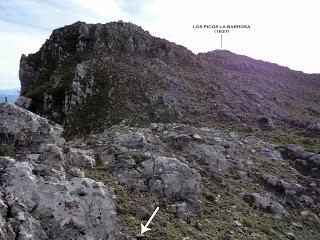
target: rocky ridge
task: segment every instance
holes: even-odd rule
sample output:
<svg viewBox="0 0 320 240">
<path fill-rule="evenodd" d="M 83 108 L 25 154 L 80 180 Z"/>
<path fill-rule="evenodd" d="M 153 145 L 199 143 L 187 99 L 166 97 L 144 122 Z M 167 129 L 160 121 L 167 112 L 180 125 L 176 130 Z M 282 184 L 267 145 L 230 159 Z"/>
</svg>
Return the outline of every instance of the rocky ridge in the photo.
<svg viewBox="0 0 320 240">
<path fill-rule="evenodd" d="M 23 106 L 25 101 L 32 101 L 27 104 L 30 110 L 44 117 L 64 125 L 67 135 L 71 136 L 101 131 L 106 128 L 124 121 L 132 125 L 148 124 L 152 122 L 177 122 L 205 126 L 218 122 L 241 125 L 248 124 L 256 126 L 260 118 L 266 118 L 277 128 L 292 126 L 310 130 L 312 134 L 319 134 L 319 100 L 320 78 L 318 74 L 306 74 L 270 63 L 259 61 L 224 50 L 218 50 L 206 53 L 195 54 L 183 47 L 162 39 L 154 37 L 135 24 L 120 22 L 101 24 L 88 24 L 80 22 L 54 30 L 52 34 L 37 53 L 22 56 L 20 66 L 21 96 L 28 97 L 19 103 Z"/>
</svg>

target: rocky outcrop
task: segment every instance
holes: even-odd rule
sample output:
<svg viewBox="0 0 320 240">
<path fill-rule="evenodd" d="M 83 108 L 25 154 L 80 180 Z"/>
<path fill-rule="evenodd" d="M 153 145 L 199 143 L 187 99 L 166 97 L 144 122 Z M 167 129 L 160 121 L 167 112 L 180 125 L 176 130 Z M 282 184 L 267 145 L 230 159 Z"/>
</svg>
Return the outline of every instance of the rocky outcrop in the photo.
<svg viewBox="0 0 320 240">
<path fill-rule="evenodd" d="M 0 183 L 1 199 L 1 222 L 0 233 L 1 239 L 33 239 L 37 240 L 52 239 L 62 240 L 67 239 L 114 239 L 116 223 L 116 215 L 112 195 L 106 186 L 91 179 L 85 178 L 82 173 L 75 177 L 69 174 L 68 168 L 73 168 L 69 165 L 75 164 L 88 163 L 83 160 L 84 156 L 80 154 L 82 158 L 75 160 L 73 154 L 70 158 L 65 155 L 66 142 L 62 136 L 62 128 L 28 111 L 9 103 L 0 105 L 0 130 L 3 146 L 10 146 L 15 158 L 5 157 L 0 157 L 1 175 Z M 75 155 L 80 153 L 71 150 Z M 6 155 L 6 151 L 0 155 Z"/>
<path fill-rule="evenodd" d="M 90 179 L 82 178 L 73 178 L 68 181 L 61 181 L 55 182 L 46 181 L 36 172 L 34 167 L 29 162 L 16 162 L 4 169 L 5 175 L 2 179 L 2 186 L 5 197 L 5 201 L 11 209 L 10 217 L 13 222 L 13 227 L 16 233 L 19 233 L 19 239 L 68 239 L 72 238 L 81 239 L 113 239 L 116 216 L 111 195 L 108 190 L 102 183 L 98 183 Z"/>
<path fill-rule="evenodd" d="M 247 201 L 251 204 L 261 208 L 267 211 L 269 211 L 282 218 L 287 218 L 289 217 L 289 213 L 287 211 L 280 203 L 272 201 L 270 198 L 262 196 L 258 193 L 253 193 L 249 195 L 247 195 L 245 196 L 246 200 Z"/>
<path fill-rule="evenodd" d="M 21 81 L 21 91 L 20 89 L 21 95 L 25 94 L 29 86 L 36 83 L 37 76 L 39 73 L 37 72 L 37 68 L 36 64 L 38 64 L 33 61 L 34 60 L 29 58 L 25 55 L 22 55 L 20 60 L 19 77 L 21 79 L 23 79 L 23 81 Z"/>
<path fill-rule="evenodd" d="M 114 124 L 118 124 L 124 120 L 129 123 L 176 122 L 209 124 L 213 121 L 219 121 L 223 123 L 247 123 L 257 125 L 270 131 L 274 126 L 289 123 L 286 119 L 297 119 L 302 122 L 306 120 L 313 123 L 307 126 L 312 132 L 319 126 L 319 116 L 313 113 L 320 112 L 318 101 L 319 83 L 319 75 L 310 75 L 273 64 L 234 54 L 228 51 L 218 50 L 197 55 L 183 47 L 162 39 L 154 37 L 136 25 L 120 21 L 103 24 L 88 24 L 80 22 L 54 30 L 52 34 L 37 53 L 21 57 L 20 67 L 21 95 L 31 99 L 30 110 L 65 126 L 68 135 L 84 134 L 93 131 L 99 132 Z M 269 116 L 262 118 L 257 122 L 257 116 Z"/>
<path fill-rule="evenodd" d="M 135 169 L 131 169 L 131 166 L 122 166 L 121 168 L 114 172 L 114 176 L 121 182 L 137 187 L 137 190 L 148 191 L 157 195 L 161 199 L 167 199 L 171 201 L 178 200 L 186 201 L 190 203 L 196 200 L 196 195 L 199 191 L 201 180 L 201 176 L 195 169 L 191 169 L 188 165 L 181 163 L 178 159 L 160 156 L 149 159 L 140 163 L 142 167 Z"/>
<path fill-rule="evenodd" d="M 320 161 L 320 154 L 314 153 L 315 152 L 310 152 L 305 150 L 301 147 L 293 145 L 287 145 L 282 151 L 285 157 L 290 159 L 293 160 L 295 165 L 298 169 L 306 174 L 313 175 L 319 177 Z"/>
<path fill-rule="evenodd" d="M 198 169 L 206 168 L 214 179 L 218 179 L 238 169 L 243 173 L 248 174 L 258 168 L 254 163 L 241 159 L 254 151 L 258 156 L 265 157 L 273 161 L 284 161 L 279 153 L 273 146 L 253 138 L 247 138 L 242 142 L 234 132 L 226 134 L 216 129 L 202 128 L 197 128 L 190 125 L 176 124 L 160 124 L 153 123 L 147 128 L 136 128 L 123 125 L 116 125 L 100 134 L 91 136 L 87 141 L 87 147 L 95 149 L 98 157 L 97 161 L 109 170 L 106 171 L 120 182 L 132 187 L 136 193 L 149 192 L 155 195 L 161 201 L 177 204 L 181 201 L 187 203 L 187 209 L 193 211 L 198 209 L 197 202 L 202 183 L 202 178 Z"/>
<path fill-rule="evenodd" d="M 29 109 L 31 105 L 32 99 L 31 99 L 27 97 L 21 96 L 17 99 L 16 104 L 16 105 L 20 107 L 25 109 Z"/>
</svg>

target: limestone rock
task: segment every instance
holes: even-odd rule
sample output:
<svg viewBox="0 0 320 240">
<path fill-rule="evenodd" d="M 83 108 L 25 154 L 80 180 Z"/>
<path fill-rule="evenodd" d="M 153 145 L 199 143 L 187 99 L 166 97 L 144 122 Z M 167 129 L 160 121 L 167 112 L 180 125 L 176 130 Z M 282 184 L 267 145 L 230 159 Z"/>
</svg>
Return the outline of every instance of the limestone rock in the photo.
<svg viewBox="0 0 320 240">
<path fill-rule="evenodd" d="M 30 163 L 24 162 L 17 162 L 8 167 L 2 185 L 6 196 L 6 200 L 12 209 L 14 222 L 12 224 L 17 228 L 22 235 L 21 240 L 28 236 L 35 240 L 50 239 L 54 239 L 61 240 L 73 238 L 78 239 L 113 239 L 116 216 L 111 195 L 106 187 L 102 184 L 86 178 L 73 178 L 68 181 L 63 181 L 55 183 L 46 181 L 33 173 L 33 167 Z M 20 224 L 15 226 L 15 221 Z"/>
<path fill-rule="evenodd" d="M 279 203 L 271 200 L 270 198 L 261 196 L 259 193 L 253 193 L 249 195 L 247 195 L 245 196 L 246 200 L 251 204 L 253 204 L 278 216 L 282 218 L 288 218 L 289 216 L 289 214 L 285 208 Z"/>
<path fill-rule="evenodd" d="M 94 167 L 95 163 L 92 152 L 80 149 L 69 148 L 63 136 L 63 129 L 58 125 L 13 104 L 0 104 L 0 131 L 1 143 L 5 146 L 11 146 L 15 154 L 16 160 L 9 157 L 0 157 L 1 182 L 0 180 L 0 239 L 32 239 L 36 240 L 51 239 L 62 240 L 71 239 L 96 240 L 114 239 L 116 223 L 116 214 L 112 196 L 107 187 L 103 184 L 90 179 L 84 178 L 84 173 L 79 169 L 75 169 L 74 165 L 89 167 Z M 67 148 L 69 152 L 66 157 Z"/>
<path fill-rule="evenodd" d="M 66 156 L 68 160 L 71 164 L 75 166 L 90 167 L 92 168 L 95 167 L 96 163 L 92 152 L 76 148 L 69 148 Z"/>
<path fill-rule="evenodd" d="M 31 105 L 32 99 L 24 96 L 19 96 L 19 97 L 16 102 L 15 104 L 20 107 L 25 109 L 29 109 Z"/>
<path fill-rule="evenodd" d="M 201 177 L 199 173 L 196 170 L 192 169 L 185 164 L 183 164 L 178 160 L 174 158 L 169 158 L 160 156 L 152 159 L 142 162 L 143 171 L 149 181 L 150 190 L 158 194 L 159 196 L 170 199 L 181 199 L 187 201 L 194 201 L 197 193 L 200 187 Z"/>
<path fill-rule="evenodd" d="M 48 120 L 15 105 L 10 103 L 4 103 L 0 105 L 0 132 L 9 136 L 12 136 L 15 141 L 19 141 L 20 144 L 27 145 L 30 147 L 38 148 L 43 143 L 55 143 L 59 146 L 63 146 L 65 144 L 65 140 L 62 137 L 62 133 L 63 129 L 58 125 L 53 123 L 51 124 Z"/>
</svg>

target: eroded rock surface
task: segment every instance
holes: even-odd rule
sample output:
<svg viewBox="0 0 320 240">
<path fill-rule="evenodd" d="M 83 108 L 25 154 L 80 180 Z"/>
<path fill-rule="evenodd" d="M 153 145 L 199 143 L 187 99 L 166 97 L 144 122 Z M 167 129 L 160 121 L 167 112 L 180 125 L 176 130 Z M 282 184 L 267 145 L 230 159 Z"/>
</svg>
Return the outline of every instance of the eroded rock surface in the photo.
<svg viewBox="0 0 320 240">
<path fill-rule="evenodd" d="M 81 239 L 85 240 L 98 239 L 102 240 L 114 238 L 116 224 L 116 214 L 112 195 L 107 187 L 102 183 L 86 178 L 78 171 L 79 178 L 72 176 L 67 170 L 72 164 L 79 165 L 88 162 L 83 160 L 84 154 L 71 150 L 76 156 L 80 155 L 80 159 L 74 160 L 75 156 L 69 157 L 65 155 L 66 142 L 62 136 L 63 129 L 58 125 L 49 122 L 45 119 L 12 104 L 0 104 L 0 131 L 2 138 L 2 146 L 6 146 L 8 150 L 13 150 L 16 159 L 4 156 L 0 157 L 1 173 L 1 222 L 0 233 L 1 239 L 32 239 L 36 240 L 53 239 L 59 240 L 74 239 Z M 5 155 L 5 149 L 1 155 Z"/>
</svg>

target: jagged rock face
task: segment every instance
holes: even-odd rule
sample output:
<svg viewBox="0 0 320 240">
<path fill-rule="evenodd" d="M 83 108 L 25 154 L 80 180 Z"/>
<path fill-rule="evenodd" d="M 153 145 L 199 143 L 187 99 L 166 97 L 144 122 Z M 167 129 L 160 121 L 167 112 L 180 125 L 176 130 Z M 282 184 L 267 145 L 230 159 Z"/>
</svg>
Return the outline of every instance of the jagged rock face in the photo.
<svg viewBox="0 0 320 240">
<path fill-rule="evenodd" d="M 132 24 L 119 22 L 104 25 L 100 24 L 94 25 L 79 23 L 54 31 L 50 38 L 37 53 L 21 59 L 20 76 L 23 88 L 20 93 L 33 99 L 30 109 L 60 123 L 65 123 L 66 128 L 72 125 L 74 132 L 94 129 L 116 123 L 132 115 L 135 121 L 143 121 L 152 118 L 166 118 L 173 119 L 180 116 L 181 106 L 178 107 L 180 101 L 184 99 L 179 68 L 186 63 L 190 67 L 197 64 L 196 57 L 191 52 L 184 48 L 160 39 L 152 37 L 149 33 Z"/>
<path fill-rule="evenodd" d="M 36 240 L 53 239 L 59 240 L 72 239 L 81 239 L 85 240 L 94 239 L 114 239 L 116 223 L 116 214 L 112 197 L 107 187 L 103 184 L 84 177 L 82 172 L 73 168 L 74 165 L 84 164 L 88 158 L 91 162 L 95 161 L 83 151 L 68 147 L 65 140 L 62 136 L 62 127 L 17 106 L 8 103 L 0 105 L 0 133 L 1 139 L 0 168 L 1 172 L 0 185 L 0 207 L 1 211 L 0 239 L 32 239 Z M 16 159 L 7 156 L 10 155 Z"/>
<path fill-rule="evenodd" d="M 20 65 L 21 95 L 31 98 L 30 110 L 64 125 L 68 133 L 72 135 L 85 133 L 102 129 L 113 124 L 126 120 L 132 123 L 167 122 L 188 122 L 207 123 L 217 120 L 225 122 L 255 122 L 260 116 L 266 116 L 277 123 L 281 120 L 310 119 L 316 123 L 319 119 L 319 100 L 320 79 L 319 75 L 308 75 L 273 64 L 258 61 L 226 51 L 216 51 L 196 55 L 183 47 L 159 38 L 155 38 L 139 27 L 130 23 L 116 22 L 105 24 L 86 24 L 78 21 L 77 23 L 53 31 L 51 36 L 36 54 L 22 55 Z"/>
</svg>

